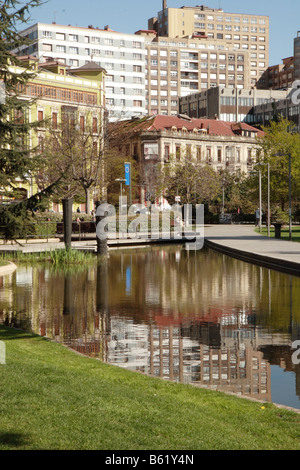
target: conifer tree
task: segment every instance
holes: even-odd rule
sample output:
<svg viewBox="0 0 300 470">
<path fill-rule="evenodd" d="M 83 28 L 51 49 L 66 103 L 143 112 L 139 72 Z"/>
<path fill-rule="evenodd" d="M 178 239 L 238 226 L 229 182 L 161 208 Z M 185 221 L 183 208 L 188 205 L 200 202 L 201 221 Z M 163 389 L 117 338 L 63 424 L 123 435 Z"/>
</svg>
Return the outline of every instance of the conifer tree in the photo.
<svg viewBox="0 0 300 470">
<path fill-rule="evenodd" d="M 22 100 L 22 94 L 28 81 L 34 78 L 34 70 L 29 66 L 24 69 L 24 63 L 18 56 L 18 52 L 22 51 L 23 46 L 29 46 L 30 40 L 19 33 L 23 25 L 30 20 L 30 10 L 41 5 L 41 0 L 30 0 L 26 3 L 15 0 L 0 0 L 0 85 L 1 89 L 0 98 L 0 189 L 3 195 L 8 194 L 16 187 L 16 179 L 25 180 L 39 167 L 40 161 L 38 151 L 30 146 L 30 131 L 38 126 L 38 122 L 28 122 L 29 110 L 33 103 L 29 100 Z M 37 201 L 42 199 L 43 195 L 39 194 L 20 204 L 11 206 L 0 206 L 0 231 L 7 239 L 19 235 L 22 224 L 27 216 L 27 209 L 31 209 L 35 206 Z M 49 197 L 49 190 L 45 194 Z"/>
<path fill-rule="evenodd" d="M 21 100 L 21 95 L 28 80 L 33 78 L 33 71 L 29 67 L 24 69 L 24 64 L 13 51 L 18 50 L 29 42 L 28 38 L 20 35 L 18 28 L 29 20 L 29 11 L 40 4 L 40 0 L 32 0 L 23 5 L 16 0 L 1 0 L 0 5 L 0 80 L 3 92 L 1 96 L 0 111 L 0 186 L 2 191 L 8 188 L 13 188 L 16 178 L 24 179 L 27 175 L 37 167 L 39 158 L 37 153 L 29 144 L 29 136 L 30 130 L 36 127 L 38 123 L 29 123 L 28 119 L 29 109 L 33 102 Z M 17 72 L 15 67 L 19 68 L 22 72 Z"/>
</svg>

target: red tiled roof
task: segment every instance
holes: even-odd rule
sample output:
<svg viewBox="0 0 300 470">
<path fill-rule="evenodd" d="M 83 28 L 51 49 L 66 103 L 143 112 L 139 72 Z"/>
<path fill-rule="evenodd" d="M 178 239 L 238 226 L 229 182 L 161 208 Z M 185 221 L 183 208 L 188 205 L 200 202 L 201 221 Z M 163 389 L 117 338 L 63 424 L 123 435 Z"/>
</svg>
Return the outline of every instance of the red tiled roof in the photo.
<svg viewBox="0 0 300 470">
<path fill-rule="evenodd" d="M 214 119 L 193 119 L 195 118 L 187 119 L 182 118 L 179 116 L 170 116 L 156 115 L 151 125 L 147 130 L 161 130 L 165 129 L 167 130 L 175 127 L 178 129 L 186 128 L 188 132 L 189 131 L 193 131 L 195 128 L 199 130 L 204 129 L 208 131 L 209 135 L 232 136 L 236 135 L 234 131 L 239 129 L 246 130 L 254 132 L 257 134 L 261 133 L 257 129 L 245 123 L 237 123 L 233 124 L 229 122 L 222 121 Z"/>
</svg>

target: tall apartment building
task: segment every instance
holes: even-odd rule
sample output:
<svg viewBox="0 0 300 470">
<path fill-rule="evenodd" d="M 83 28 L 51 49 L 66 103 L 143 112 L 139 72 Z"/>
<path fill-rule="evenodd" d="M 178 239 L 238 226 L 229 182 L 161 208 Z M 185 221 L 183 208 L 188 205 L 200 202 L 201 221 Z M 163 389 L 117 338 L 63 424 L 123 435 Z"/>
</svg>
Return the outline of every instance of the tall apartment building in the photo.
<svg viewBox="0 0 300 470">
<path fill-rule="evenodd" d="M 229 13 L 224 12 L 223 9 L 213 9 L 202 5 L 193 7 L 184 6 L 180 8 L 168 8 L 166 0 L 163 0 L 162 10 L 158 12 L 158 16 L 148 20 L 148 28 L 156 31 L 159 36 L 176 38 L 197 37 L 204 40 L 209 39 L 219 43 L 224 43 L 236 51 L 248 51 L 250 55 L 250 70 L 251 86 L 260 85 L 260 78 L 269 64 L 269 16 Z"/>
<path fill-rule="evenodd" d="M 87 28 L 59 25 L 54 23 L 50 24 L 37 23 L 20 32 L 33 41 L 29 48 L 21 48 L 18 52 L 22 55 L 29 54 L 38 58 L 42 62 L 57 60 L 72 68 L 78 68 L 92 61 L 106 70 L 106 104 L 111 121 L 134 116 L 141 116 L 146 114 L 145 105 L 145 54 L 144 37 L 116 32 L 107 27 L 102 30 L 91 26 Z"/>
<path fill-rule="evenodd" d="M 264 77 L 264 81 L 266 88 L 271 89 L 280 90 L 278 89 L 292 88 L 293 83 L 294 79 L 294 56 L 291 56 L 282 60 L 282 64 L 278 64 L 268 67 L 265 73 Z"/>
<path fill-rule="evenodd" d="M 250 88 L 249 57 L 249 52 L 235 50 L 225 44 L 209 40 L 201 40 L 197 38 L 180 38 L 158 37 L 153 30 L 140 30 L 136 34 L 145 37 L 146 66 L 145 71 L 146 105 L 149 114 L 177 115 L 179 107 L 179 97 L 183 97 L 196 92 L 218 87 L 237 89 Z"/>
<path fill-rule="evenodd" d="M 300 31 L 297 32 L 297 36 L 294 40 L 294 79 L 296 80 L 300 80 Z"/>
</svg>

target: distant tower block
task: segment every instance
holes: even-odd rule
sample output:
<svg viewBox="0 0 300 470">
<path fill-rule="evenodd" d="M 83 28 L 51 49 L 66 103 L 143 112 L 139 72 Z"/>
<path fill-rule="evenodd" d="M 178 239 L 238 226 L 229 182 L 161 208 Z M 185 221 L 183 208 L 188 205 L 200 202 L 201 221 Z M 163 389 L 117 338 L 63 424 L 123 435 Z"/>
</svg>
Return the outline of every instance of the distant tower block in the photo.
<svg viewBox="0 0 300 470">
<path fill-rule="evenodd" d="M 167 9 L 167 0 L 163 0 L 163 10 Z"/>
</svg>

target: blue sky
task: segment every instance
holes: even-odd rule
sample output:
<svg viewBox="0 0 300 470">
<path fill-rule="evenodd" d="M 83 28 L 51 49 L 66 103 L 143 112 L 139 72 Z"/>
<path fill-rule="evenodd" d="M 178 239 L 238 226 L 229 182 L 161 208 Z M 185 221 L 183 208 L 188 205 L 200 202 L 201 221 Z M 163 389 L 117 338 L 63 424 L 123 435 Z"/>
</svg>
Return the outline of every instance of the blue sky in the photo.
<svg viewBox="0 0 300 470">
<path fill-rule="evenodd" d="M 61 24 L 86 27 L 91 24 L 102 29 L 105 25 L 109 25 L 111 29 L 126 33 L 133 33 L 140 29 L 146 29 L 148 18 L 155 16 L 162 8 L 162 0 L 84 0 L 49 0 L 44 5 L 31 11 L 31 20 L 28 25 L 38 22 L 50 23 L 54 21 Z M 249 1 L 233 0 L 207 0 L 203 1 L 175 0 L 167 0 L 168 7 L 194 6 L 203 4 L 213 8 L 222 8 L 225 12 L 234 13 L 263 14 L 270 17 L 270 66 L 281 62 L 283 58 L 293 55 L 293 40 L 300 28 L 300 4 L 299 0 L 253 0 Z"/>
</svg>

